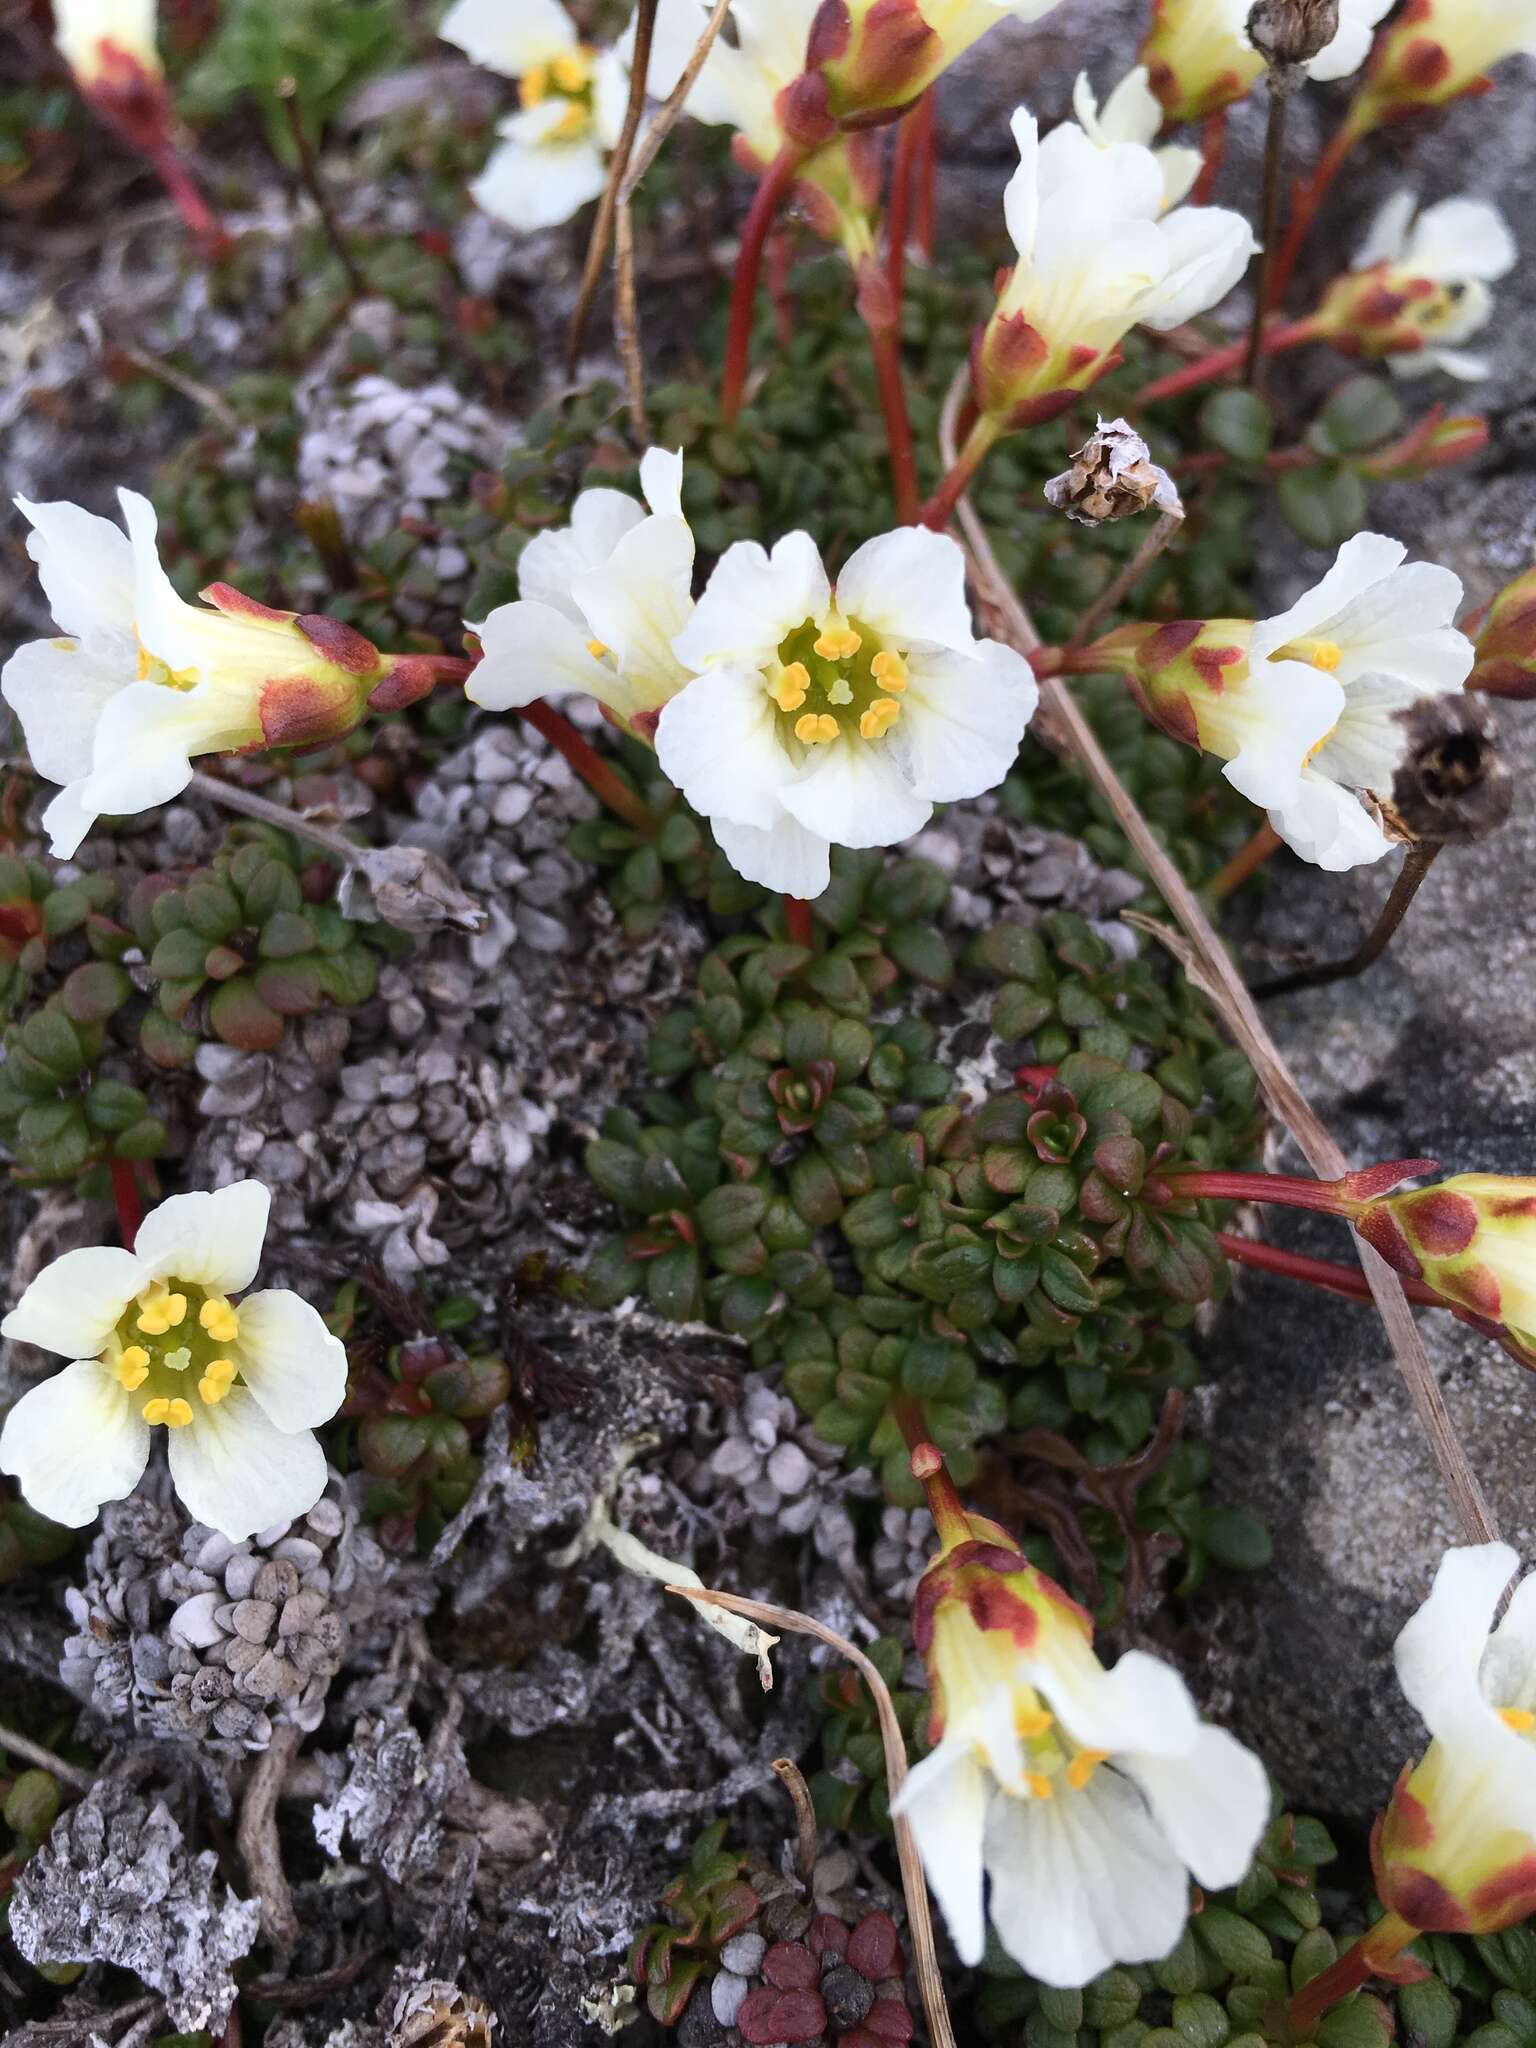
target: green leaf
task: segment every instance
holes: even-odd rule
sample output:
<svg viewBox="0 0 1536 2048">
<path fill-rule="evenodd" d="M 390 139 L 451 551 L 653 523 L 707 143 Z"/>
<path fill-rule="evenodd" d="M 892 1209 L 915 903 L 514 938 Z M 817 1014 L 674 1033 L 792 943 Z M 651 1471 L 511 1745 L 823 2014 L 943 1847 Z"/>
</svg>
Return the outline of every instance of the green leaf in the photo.
<svg viewBox="0 0 1536 2048">
<path fill-rule="evenodd" d="M 646 1262 L 646 1287 L 651 1306 L 659 1314 L 673 1321 L 695 1320 L 702 1315 L 701 1268 L 698 1254 L 690 1247 L 679 1247 L 662 1253 Z"/>
<path fill-rule="evenodd" d="M 935 928 L 921 924 L 903 924 L 892 927 L 886 938 L 886 949 L 899 967 L 913 979 L 928 986 L 946 989 L 954 978 L 954 961 L 948 943 Z"/>
<path fill-rule="evenodd" d="M 103 1022 L 117 1011 L 133 993 L 133 983 L 124 968 L 104 961 L 93 961 L 75 968 L 65 980 L 59 992 L 58 1000 L 69 1017 L 77 1022 L 94 1023 Z"/>
<path fill-rule="evenodd" d="M 1199 414 L 1200 430 L 1210 444 L 1239 462 L 1260 463 L 1272 447 L 1274 435 L 1274 417 L 1267 403 L 1250 389 L 1232 388 L 1215 392 L 1204 401 Z"/>
<path fill-rule="evenodd" d="M 262 923 L 259 940 L 259 953 L 263 959 L 292 959 L 316 950 L 315 933 L 304 915 L 280 909 Z"/>
<path fill-rule="evenodd" d="M 160 980 L 184 980 L 201 979 L 205 973 L 205 965 L 210 943 L 188 925 L 169 932 L 159 940 L 148 960 L 149 974 Z"/>
<path fill-rule="evenodd" d="M 216 1035 L 225 1042 L 247 1050 L 271 1051 L 281 1043 L 284 1030 L 284 1019 L 264 1002 L 248 978 L 242 976 L 215 988 L 208 1005 L 208 1021 Z"/>
<path fill-rule="evenodd" d="M 1362 529 L 1367 516 L 1368 500 L 1365 484 L 1350 470 L 1307 469 L 1284 472 L 1276 482 L 1276 499 L 1282 513 L 1295 532 L 1309 545 L 1321 549 L 1334 549 Z"/>
<path fill-rule="evenodd" d="M 1378 446 L 1398 433 L 1404 421 L 1404 409 L 1390 385 L 1380 377 L 1364 374 L 1349 378 L 1332 392 L 1307 435 L 1307 442 L 1322 456 L 1339 456 L 1361 452 Z"/>
<path fill-rule="evenodd" d="M 83 1106 L 88 1122 L 99 1131 L 110 1134 L 125 1131 L 145 1115 L 148 1107 L 146 1099 L 138 1089 L 117 1080 L 103 1079 L 95 1082 L 86 1093 Z"/>
</svg>

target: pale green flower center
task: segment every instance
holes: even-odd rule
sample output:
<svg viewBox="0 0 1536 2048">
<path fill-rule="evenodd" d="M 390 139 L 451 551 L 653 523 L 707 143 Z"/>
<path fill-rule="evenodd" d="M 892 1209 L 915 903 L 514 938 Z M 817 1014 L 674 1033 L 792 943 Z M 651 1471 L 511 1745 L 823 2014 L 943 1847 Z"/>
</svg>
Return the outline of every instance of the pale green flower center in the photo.
<svg viewBox="0 0 1536 2048">
<path fill-rule="evenodd" d="M 844 736 L 873 741 L 884 737 L 900 720 L 909 674 L 901 654 L 885 648 L 868 627 L 835 612 L 821 622 L 808 618 L 779 644 L 777 658 L 764 669 L 765 688 L 778 709 L 780 732 L 807 746 L 826 744 Z"/>
<path fill-rule="evenodd" d="M 193 1422 L 199 1406 L 212 1406 L 223 1400 L 239 1379 L 239 1367 L 228 1351 L 239 1333 L 239 1313 L 224 1296 L 178 1280 L 152 1282 L 125 1311 L 98 1361 L 134 1398 L 146 1423 L 181 1428 Z"/>
</svg>

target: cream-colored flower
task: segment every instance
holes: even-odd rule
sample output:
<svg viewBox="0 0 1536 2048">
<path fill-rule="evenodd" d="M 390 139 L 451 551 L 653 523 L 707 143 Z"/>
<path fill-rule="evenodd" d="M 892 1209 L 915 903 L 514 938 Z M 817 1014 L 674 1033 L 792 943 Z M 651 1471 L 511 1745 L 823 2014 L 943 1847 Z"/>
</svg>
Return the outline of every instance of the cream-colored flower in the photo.
<svg viewBox="0 0 1536 2048">
<path fill-rule="evenodd" d="M 346 1392 L 346 1351 L 307 1302 L 287 1289 L 265 1290 L 239 1298 L 256 1276 L 267 1225 L 270 1196 L 261 1183 L 247 1180 L 214 1192 L 173 1196 L 144 1218 L 133 1251 L 97 1246 L 68 1252 L 37 1275 L 0 1327 L 0 1335 L 64 1355 L 74 1362 L 21 1396 L 0 1431 L 0 1469 L 16 1477 L 30 1506 L 69 1527 L 90 1523 L 103 1503 L 131 1493 L 146 1467 L 154 1427 L 166 1427 L 172 1481 L 192 1516 L 235 1540 L 308 1511 L 324 1488 L 327 1466 L 313 1429 L 336 1413 Z"/>
<path fill-rule="evenodd" d="M 1440 105 L 1481 88 L 1489 72 L 1508 57 L 1521 52 L 1536 54 L 1536 0 L 1415 0 L 1382 35 L 1355 118 L 1359 132 L 1417 108 Z"/>
<path fill-rule="evenodd" d="M 0 671 L 0 694 L 20 719 L 33 765 L 41 775 L 64 786 L 43 815 L 55 855 L 71 857 L 98 816 L 137 814 L 172 799 L 187 786 L 195 756 L 266 744 L 311 744 L 346 731 L 361 715 L 369 693 L 397 665 L 348 628 L 271 610 L 220 584 L 205 593 L 218 609 L 189 605 L 178 596 L 157 558 L 155 513 L 146 499 L 124 489 L 118 493 L 128 532 L 69 503 L 17 504 L 33 525 L 28 546 L 63 637 L 24 644 Z"/>
<path fill-rule="evenodd" d="M 1154 22 L 1139 52 L 1149 72 L 1151 85 L 1168 119 L 1178 121 L 1200 120 L 1245 96 L 1264 73 L 1266 63 L 1250 42 L 1246 28 L 1254 0 L 1158 0 Z M 1395 0 L 1341 0 L 1337 34 L 1304 68 L 1312 78 L 1329 82 L 1353 74 L 1366 61 L 1375 27 Z"/>
<path fill-rule="evenodd" d="M 1078 74 L 1074 89 L 1073 110 L 1078 125 L 1093 143 L 1104 149 L 1127 143 L 1151 148 L 1165 123 L 1164 111 L 1150 87 L 1146 66 L 1138 65 L 1123 78 L 1100 106 L 1086 71 Z M 1175 144 L 1152 149 L 1163 175 L 1164 210 L 1177 205 L 1188 196 L 1200 174 L 1204 161 L 1200 150 Z"/>
<path fill-rule="evenodd" d="M 1038 697 L 1032 669 L 1001 642 L 975 640 L 965 599 L 963 554 L 949 538 L 910 526 L 867 542 L 850 557 L 833 589 L 811 536 L 793 532 L 768 552 L 754 542 L 736 543 L 722 556 L 690 621 L 673 643 L 676 656 L 696 677 L 666 703 L 655 734 L 660 765 L 710 824 L 736 871 L 772 889 L 812 900 L 829 886 L 829 846 L 880 847 L 906 838 L 926 824 L 934 804 L 975 796 L 995 786 L 1009 770 Z"/>
<path fill-rule="evenodd" d="M 626 724 L 654 715 L 691 676 L 671 646 L 692 615 L 693 536 L 681 509 L 682 456 L 652 448 L 641 463 L 641 483 L 650 515 L 628 494 L 604 488 L 587 489 L 575 500 L 570 527 L 534 537 L 519 560 L 519 601 L 494 609 L 476 631 L 485 653 L 465 686 L 470 699 L 496 711 L 517 708 L 541 697 L 580 692 L 605 704 Z"/>
<path fill-rule="evenodd" d="M 55 43 L 84 92 L 99 86 L 126 88 L 136 73 L 158 80 L 163 71 L 156 44 L 156 0 L 54 0 Z"/>
</svg>

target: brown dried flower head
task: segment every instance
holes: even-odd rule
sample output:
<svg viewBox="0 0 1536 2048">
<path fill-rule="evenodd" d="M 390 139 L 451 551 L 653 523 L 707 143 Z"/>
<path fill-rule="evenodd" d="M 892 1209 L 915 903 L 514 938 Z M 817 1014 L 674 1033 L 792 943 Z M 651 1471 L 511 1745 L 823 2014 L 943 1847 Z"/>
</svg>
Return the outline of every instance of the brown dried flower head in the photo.
<svg viewBox="0 0 1536 2048">
<path fill-rule="evenodd" d="M 1340 0 L 1257 0 L 1248 17 L 1247 29 L 1250 42 L 1273 68 L 1306 65 L 1333 41 L 1339 30 Z"/>
<path fill-rule="evenodd" d="M 1183 517 L 1183 506 L 1171 476 L 1152 461 L 1147 444 L 1124 419 L 1107 422 L 1100 419 L 1094 436 L 1072 456 L 1069 469 L 1044 485 L 1047 501 L 1077 523 L 1097 525 L 1129 517 L 1155 506 L 1165 514 Z"/>
<path fill-rule="evenodd" d="M 446 1981 L 430 1980 L 410 1989 L 397 2001 L 388 2038 L 389 2048 L 491 2048 L 492 2036 L 498 2022 L 494 2013 L 481 1999 Z"/>
<path fill-rule="evenodd" d="M 1472 697 L 1446 692 L 1423 698 L 1397 716 L 1405 731 L 1405 751 L 1395 775 L 1389 810 L 1390 822 L 1412 841 L 1431 843 L 1471 842 L 1488 836 L 1508 820 L 1514 797 L 1513 777 L 1502 755 L 1499 731 L 1489 708 Z"/>
</svg>

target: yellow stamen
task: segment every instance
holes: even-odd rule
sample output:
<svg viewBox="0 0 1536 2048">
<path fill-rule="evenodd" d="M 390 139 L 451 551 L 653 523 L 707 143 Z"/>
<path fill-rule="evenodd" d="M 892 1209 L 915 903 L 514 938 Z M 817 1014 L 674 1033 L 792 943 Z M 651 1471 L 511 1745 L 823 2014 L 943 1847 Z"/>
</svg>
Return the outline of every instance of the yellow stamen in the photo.
<svg viewBox="0 0 1536 2048">
<path fill-rule="evenodd" d="M 187 1299 L 181 1293 L 153 1292 L 147 1301 L 141 1300 L 141 1312 L 137 1319 L 137 1328 L 146 1335 L 159 1336 L 180 1325 L 187 1312 Z"/>
<path fill-rule="evenodd" d="M 1034 1739 L 1046 1734 L 1053 1724 L 1053 1716 L 1046 1710 L 1042 1708 L 1030 1710 L 1017 1710 L 1015 1714 L 1015 1730 L 1023 1739 Z"/>
<path fill-rule="evenodd" d="M 808 746 L 829 742 L 838 738 L 839 728 L 837 720 L 829 714 L 804 713 L 796 722 L 794 728 L 795 736 Z"/>
<path fill-rule="evenodd" d="M 215 1404 L 226 1396 L 235 1378 L 236 1368 L 233 1361 L 224 1356 L 210 1362 L 198 1384 L 198 1392 L 205 1403 Z"/>
<path fill-rule="evenodd" d="M 874 700 L 861 716 L 859 729 L 862 737 L 869 741 L 879 738 L 899 720 L 902 706 L 892 697 L 881 697 Z"/>
<path fill-rule="evenodd" d="M 152 1425 L 163 1424 L 171 1429 L 188 1426 L 192 1421 L 193 1413 L 190 1404 L 185 1399 L 178 1397 L 173 1398 L 157 1397 L 145 1403 L 142 1412 L 144 1421 Z"/>
<path fill-rule="evenodd" d="M 551 85 L 551 65 L 541 64 L 533 67 L 523 75 L 519 83 L 518 92 L 521 105 L 526 109 L 538 105 L 548 96 Z"/>
<path fill-rule="evenodd" d="M 601 660 L 610 653 L 610 649 L 600 639 L 592 638 L 587 641 L 587 650 L 594 659 Z"/>
<path fill-rule="evenodd" d="M 1054 1787 L 1050 1778 L 1042 1773 L 1025 1773 L 1025 1782 L 1032 1796 L 1040 1800 L 1050 1800 L 1054 1795 Z"/>
<path fill-rule="evenodd" d="M 234 1342 L 238 1335 L 239 1325 L 237 1312 L 225 1298 L 216 1296 L 206 1300 L 199 1311 L 199 1321 L 202 1328 L 215 1342 L 222 1344 Z"/>
<path fill-rule="evenodd" d="M 584 134 L 590 124 L 591 117 L 588 111 L 580 102 L 573 100 L 567 104 L 565 111 L 556 123 L 552 125 L 543 138 L 546 142 L 574 140 Z"/>
<path fill-rule="evenodd" d="M 863 644 L 860 634 L 850 626 L 829 624 L 814 643 L 814 652 L 829 660 L 842 660 L 850 658 L 858 653 Z"/>
<path fill-rule="evenodd" d="M 1500 1719 L 1517 1733 L 1526 1734 L 1536 1728 L 1536 1715 L 1525 1709 L 1507 1707 L 1498 1710 Z"/>
<path fill-rule="evenodd" d="M 1314 643 L 1311 657 L 1312 665 L 1323 672 L 1331 673 L 1339 667 L 1343 657 L 1343 651 L 1339 645 L 1331 641 L 1319 640 Z"/>
<path fill-rule="evenodd" d="M 112 1369 L 117 1380 L 129 1392 L 141 1386 L 149 1373 L 149 1352 L 141 1346 L 130 1346 L 125 1348 Z"/>
<path fill-rule="evenodd" d="M 798 710 L 804 702 L 811 679 L 806 665 L 798 661 L 785 665 L 776 683 L 770 687 L 770 694 L 782 712 L 788 713 Z"/>
<path fill-rule="evenodd" d="M 1068 1764 L 1066 1773 L 1070 1786 L 1079 1791 L 1088 1784 L 1098 1766 L 1106 1760 L 1108 1753 L 1100 1750 L 1085 1749 L 1078 1752 Z"/>
<path fill-rule="evenodd" d="M 890 650 L 882 650 L 873 657 L 871 664 L 872 675 L 885 691 L 895 694 L 903 693 L 908 686 L 909 674 L 905 661 L 900 655 Z"/>
<path fill-rule="evenodd" d="M 564 92 L 573 93 L 583 90 L 590 81 L 592 65 L 589 54 L 584 50 L 573 50 L 561 54 L 549 63 L 548 70 L 556 87 Z"/>
</svg>

